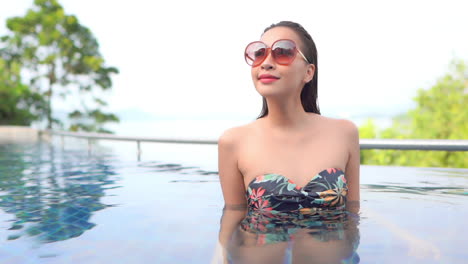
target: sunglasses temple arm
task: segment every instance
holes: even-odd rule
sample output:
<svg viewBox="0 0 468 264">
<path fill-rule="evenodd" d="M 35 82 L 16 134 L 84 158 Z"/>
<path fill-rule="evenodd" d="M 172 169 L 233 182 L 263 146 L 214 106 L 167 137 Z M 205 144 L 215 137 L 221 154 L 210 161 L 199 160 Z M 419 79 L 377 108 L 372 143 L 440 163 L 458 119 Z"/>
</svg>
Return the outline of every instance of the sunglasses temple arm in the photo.
<svg viewBox="0 0 468 264">
<path fill-rule="evenodd" d="M 311 64 L 302 52 L 298 49 L 297 50 L 298 52 L 303 58 L 307 63 Z"/>
</svg>

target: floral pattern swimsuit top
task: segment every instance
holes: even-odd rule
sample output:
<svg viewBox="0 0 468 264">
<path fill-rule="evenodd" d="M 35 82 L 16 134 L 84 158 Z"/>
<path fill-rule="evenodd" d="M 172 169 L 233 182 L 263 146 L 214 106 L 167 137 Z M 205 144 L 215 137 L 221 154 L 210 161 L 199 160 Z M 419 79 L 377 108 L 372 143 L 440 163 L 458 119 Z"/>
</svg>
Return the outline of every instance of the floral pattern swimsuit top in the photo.
<svg viewBox="0 0 468 264">
<path fill-rule="evenodd" d="M 320 211 L 324 209 L 331 210 L 339 210 L 344 208 L 348 190 L 344 173 L 341 169 L 331 168 L 321 171 L 316 175 L 302 188 L 284 176 L 279 174 L 267 174 L 259 175 L 250 182 L 246 191 L 246 197 L 248 202 L 249 210 L 268 215 L 273 214 L 300 212 L 301 213 L 311 213 L 315 211 Z"/>
<path fill-rule="evenodd" d="M 257 176 L 250 182 L 246 191 L 246 196 L 248 204 L 248 211 L 246 217 L 241 221 L 240 229 L 255 236 L 256 245 L 262 245 L 280 242 L 293 241 L 297 230 L 308 229 L 307 234 L 321 241 L 340 240 L 346 241 L 347 238 L 352 244 L 353 252 L 340 263 L 359 263 L 359 256 L 355 253 L 359 242 L 359 234 L 355 231 L 348 239 L 350 232 L 346 233 L 345 229 L 353 230 L 349 221 L 348 213 L 345 209 L 348 187 L 344 173 L 341 169 L 329 168 L 318 173 L 302 188 L 283 175 L 270 173 Z M 291 258 L 292 254 L 286 254 L 286 259 Z M 357 225 L 358 219 L 354 219 L 353 225 Z M 289 242 L 288 250 L 293 251 Z M 286 261 L 283 263 L 292 263 L 292 260 Z"/>
</svg>

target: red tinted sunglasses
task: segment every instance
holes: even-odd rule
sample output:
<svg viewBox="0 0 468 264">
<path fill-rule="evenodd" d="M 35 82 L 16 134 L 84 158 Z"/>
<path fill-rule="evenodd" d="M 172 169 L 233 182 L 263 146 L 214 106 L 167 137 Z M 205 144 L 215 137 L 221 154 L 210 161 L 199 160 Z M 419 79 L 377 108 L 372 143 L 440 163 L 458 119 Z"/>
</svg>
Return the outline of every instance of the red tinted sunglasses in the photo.
<svg viewBox="0 0 468 264">
<path fill-rule="evenodd" d="M 269 49 L 266 44 L 260 41 L 256 41 L 248 44 L 245 50 L 245 59 L 248 65 L 255 67 L 259 66 L 267 57 L 269 52 L 271 52 L 272 57 L 277 64 L 283 65 L 287 65 L 291 64 L 294 60 L 298 52 L 309 65 L 310 63 L 301 51 L 297 47 L 295 42 L 291 40 L 287 39 L 282 39 L 275 41 Z"/>
</svg>

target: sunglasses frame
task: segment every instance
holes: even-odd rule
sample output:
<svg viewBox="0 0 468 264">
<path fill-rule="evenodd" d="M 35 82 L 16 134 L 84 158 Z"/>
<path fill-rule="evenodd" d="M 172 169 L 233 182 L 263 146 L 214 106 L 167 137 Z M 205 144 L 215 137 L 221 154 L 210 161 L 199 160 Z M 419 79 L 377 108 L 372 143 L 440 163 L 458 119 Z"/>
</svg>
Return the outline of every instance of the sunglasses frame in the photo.
<svg viewBox="0 0 468 264">
<path fill-rule="evenodd" d="M 253 67 L 257 67 L 260 66 L 271 53 L 272 47 L 274 47 L 277 42 L 284 41 L 288 41 L 293 43 L 294 45 L 294 50 L 295 52 L 293 57 L 289 63 L 279 63 L 274 56 L 273 59 L 277 64 L 282 65 L 290 65 L 294 60 L 298 52 L 300 54 L 305 61 L 309 64 L 311 64 L 305 56 L 300 50 L 297 46 L 297 45 L 293 40 L 289 39 L 277 39 L 269 48 L 264 42 L 260 41 L 255 41 L 248 44 L 245 49 L 244 56 L 245 59 L 247 64 Z M 263 59 L 256 63 L 254 63 L 254 60 L 248 56 L 247 51 L 248 48 L 255 43 L 259 43 L 263 44 L 266 48 L 266 54 Z M 253 63 L 249 63 L 249 58 L 252 62 Z"/>
</svg>

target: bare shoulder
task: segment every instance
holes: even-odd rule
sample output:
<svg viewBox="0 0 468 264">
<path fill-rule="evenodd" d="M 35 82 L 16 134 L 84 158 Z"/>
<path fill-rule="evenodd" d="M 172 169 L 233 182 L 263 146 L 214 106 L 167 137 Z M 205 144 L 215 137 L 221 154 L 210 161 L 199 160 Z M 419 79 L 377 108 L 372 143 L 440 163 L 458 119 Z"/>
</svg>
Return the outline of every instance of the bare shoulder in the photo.
<svg viewBox="0 0 468 264">
<path fill-rule="evenodd" d="M 233 127 L 224 131 L 218 139 L 218 146 L 221 150 L 221 148 L 227 149 L 231 149 L 235 147 L 242 129 L 238 128 L 240 127 Z"/>
<path fill-rule="evenodd" d="M 241 142 L 241 138 L 243 138 L 247 134 L 251 124 L 245 124 L 247 125 L 238 126 L 230 128 L 224 131 L 218 139 L 218 143 L 219 147 L 228 148 L 234 148 Z"/>
<path fill-rule="evenodd" d="M 359 129 L 352 121 L 344 119 L 331 119 L 335 130 L 339 133 L 338 137 L 342 137 L 348 149 L 350 156 L 349 155 L 348 165 L 346 166 L 346 170 L 349 174 L 358 174 L 358 170 L 354 168 L 359 165 L 360 154 L 359 153 L 360 149 L 359 140 Z M 354 173 L 351 171 L 355 171 Z"/>
<path fill-rule="evenodd" d="M 359 137 L 358 127 L 351 121 L 346 119 L 340 119 L 321 116 L 322 122 L 327 123 L 328 126 L 335 131 L 341 131 L 339 132 L 344 136 L 351 137 L 349 138 L 355 139 Z"/>
<path fill-rule="evenodd" d="M 352 121 L 344 119 L 337 119 L 336 121 L 344 133 L 352 138 L 358 138 L 359 136 L 359 130 L 358 128 Z"/>
</svg>

